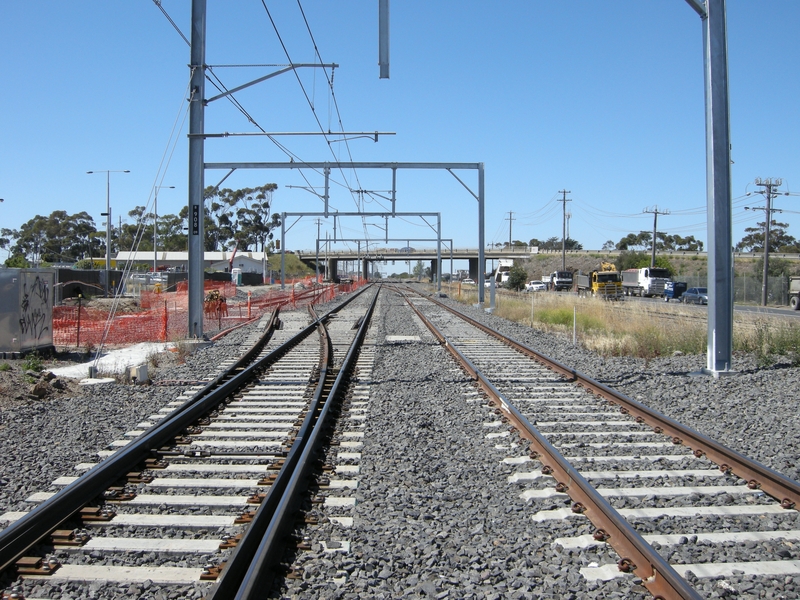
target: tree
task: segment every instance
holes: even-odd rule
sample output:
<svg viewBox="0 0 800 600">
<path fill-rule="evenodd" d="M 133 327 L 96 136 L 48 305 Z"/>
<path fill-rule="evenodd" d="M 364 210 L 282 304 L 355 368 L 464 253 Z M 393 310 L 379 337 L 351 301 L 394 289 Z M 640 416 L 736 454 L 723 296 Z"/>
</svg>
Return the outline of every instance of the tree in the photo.
<svg viewBox="0 0 800 600">
<path fill-rule="evenodd" d="M 650 267 L 651 255 L 647 253 L 623 250 L 619 255 L 615 263 L 620 272 L 627 269 L 637 269 Z M 674 273 L 674 268 L 666 257 L 662 256 L 656 256 L 655 267 L 667 269 L 671 274 Z"/>
<path fill-rule="evenodd" d="M 668 235 L 659 232 L 657 235 L 657 250 L 695 251 L 703 251 L 704 243 L 693 236 L 682 237 L 678 235 Z"/>
<path fill-rule="evenodd" d="M 16 236 L 16 242 L 11 253 L 24 256 L 36 265 L 46 262 L 75 262 L 81 258 L 87 257 L 97 243 L 97 239 L 93 235 L 97 231 L 90 215 L 84 211 L 70 216 L 64 211 L 55 211 L 47 217 L 38 215 L 21 226 Z M 98 255 L 105 248 L 97 248 Z"/>
<path fill-rule="evenodd" d="M 671 250 L 680 251 L 703 251 L 703 241 L 697 240 L 692 236 L 682 237 L 678 235 L 671 235 L 660 232 L 656 234 L 656 251 L 667 251 Z M 652 233 L 644 231 L 637 233 L 630 233 L 623 237 L 614 245 L 610 239 L 603 247 L 603 250 L 615 248 L 622 251 L 628 250 L 633 251 L 652 249 Z"/>
<path fill-rule="evenodd" d="M 152 228 L 153 213 L 146 213 L 146 207 L 142 206 L 137 206 L 127 213 L 133 219 L 132 223 L 123 223 L 118 230 L 112 228 L 112 252 L 120 250 L 129 250 L 152 251 L 153 227 Z"/>
<path fill-rule="evenodd" d="M 603 245 L 601 249 L 605 251 L 614 250 L 616 246 L 612 240 L 607 240 Z"/>
<path fill-rule="evenodd" d="M 770 235 L 769 252 L 790 252 L 794 253 L 800 251 L 800 245 L 795 238 L 787 233 L 788 224 L 778 222 L 772 219 L 770 229 Z M 736 251 L 745 252 L 763 252 L 765 235 L 765 222 L 757 223 L 757 227 L 750 227 L 745 229 L 746 235 L 742 239 L 735 247 Z"/>
<path fill-rule="evenodd" d="M 203 248 L 207 251 L 215 251 L 227 249 L 234 237 L 233 206 L 231 195 L 232 190 L 226 189 L 220 190 L 210 185 L 204 192 L 204 199 L 206 203 L 204 225 L 205 243 Z"/>
<path fill-rule="evenodd" d="M 529 243 L 530 246 L 537 246 L 541 250 L 549 250 L 553 251 L 562 249 L 562 238 L 555 236 L 549 238 L 545 241 L 541 241 L 535 238 L 531 239 Z M 564 242 L 564 247 L 568 250 L 580 250 L 583 248 L 581 244 L 572 238 L 567 238 Z"/>
<path fill-rule="evenodd" d="M 15 254 L 6 260 L 5 263 L 6 267 L 11 268 L 27 268 L 31 266 L 27 259 L 23 255 L 19 254 Z"/>
<path fill-rule="evenodd" d="M 768 277 L 774 277 L 794 275 L 795 265 L 795 261 L 781 258 L 770 257 L 768 265 Z M 757 260 L 753 261 L 752 268 L 752 274 L 760 280 L 763 276 L 763 256 Z"/>
<path fill-rule="evenodd" d="M 278 188 L 277 184 L 270 183 L 254 188 L 245 188 L 234 190 L 228 188 L 218 189 L 214 187 L 207 187 L 204 192 L 206 207 L 204 224 L 206 237 L 205 250 L 219 250 L 230 249 L 235 245 L 241 249 L 266 251 L 269 241 L 273 238 L 272 230 L 280 224 L 280 218 L 278 214 L 270 216 L 273 192 Z M 184 216 L 183 210 L 180 216 Z"/>
<path fill-rule="evenodd" d="M 11 243 L 12 239 L 16 239 L 18 236 L 18 232 L 14 230 L 6 228 L 2 228 L 0 231 L 0 249 L 6 250 L 8 253 L 7 259 L 11 257 Z"/>
<path fill-rule="evenodd" d="M 188 236 L 184 229 L 185 225 L 185 219 L 173 214 L 169 214 L 159 218 L 158 229 L 158 240 L 159 248 L 165 251 L 186 251 L 188 248 Z"/>
<path fill-rule="evenodd" d="M 507 284 L 508 288 L 517 291 L 519 291 L 525 287 L 528 279 L 528 275 L 524 268 L 516 264 L 510 269 Z"/>
<path fill-rule="evenodd" d="M 431 276 L 431 271 L 430 267 L 425 267 L 423 261 L 418 260 L 414 266 L 412 272 L 413 276 L 419 280 L 424 277 L 429 279 Z"/>
<path fill-rule="evenodd" d="M 649 232 L 642 231 L 637 234 L 631 233 L 621 239 L 616 245 L 616 249 L 621 251 L 630 250 L 643 250 L 650 247 L 652 236 Z"/>
</svg>

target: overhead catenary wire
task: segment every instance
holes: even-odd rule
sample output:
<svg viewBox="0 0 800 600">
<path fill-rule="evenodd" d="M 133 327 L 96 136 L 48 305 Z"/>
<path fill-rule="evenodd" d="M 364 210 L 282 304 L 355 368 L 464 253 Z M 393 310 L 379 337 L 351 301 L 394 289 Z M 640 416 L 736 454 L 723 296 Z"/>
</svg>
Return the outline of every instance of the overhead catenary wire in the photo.
<svg viewBox="0 0 800 600">
<path fill-rule="evenodd" d="M 240 113 L 244 115 L 247 121 L 263 133 L 267 132 L 232 94 L 228 93 L 226 98 Z M 213 67 L 207 65 L 207 69 L 206 78 L 212 86 L 220 92 L 229 92 L 228 88 L 224 85 L 220 79 L 213 71 Z M 285 146 L 279 142 L 272 136 L 266 136 L 274 145 L 291 159 L 301 163 L 306 162 L 297 155 L 292 152 Z M 189 41 L 167 12 L 162 5 L 160 0 L 153 0 L 156 5 L 175 29 L 187 45 L 191 46 Z M 310 182 L 304 173 L 300 170 L 300 176 L 311 186 Z M 223 65 L 224 68 L 229 65 Z"/>
<path fill-rule="evenodd" d="M 318 117 L 314 104 L 295 70 L 295 75 L 321 132 L 325 138 L 328 148 L 335 160 L 339 162 L 338 158 L 333 150 L 332 142 L 328 136 L 330 132 L 323 127 Z M 247 65 L 224 64 L 226 65 L 206 65 L 207 74 L 206 78 L 212 86 L 221 92 L 230 92 L 214 71 L 214 67 L 224 68 L 242 66 L 255 66 Z M 343 121 L 333 85 L 334 77 L 332 70 L 329 77 L 327 68 L 322 67 L 330 93 L 330 98 L 337 117 L 340 130 L 344 132 Z M 262 133 L 268 133 L 245 108 L 233 94 L 227 93 L 226 98 L 246 119 L 250 123 Z M 292 160 L 303 165 L 306 161 L 277 140 L 274 136 L 267 135 L 268 139 L 282 152 Z M 298 0 L 298 6 L 305 25 L 313 44 L 315 54 L 320 63 L 324 64 L 319 50 L 302 6 Z M 291 58 L 274 21 L 265 3 L 261 3 L 271 22 L 278 39 L 291 66 Z M 343 183 L 332 177 L 328 178 L 331 184 L 346 189 L 354 196 L 354 187 L 348 183 L 346 175 L 340 166 Z M 161 4 L 159 0 L 154 0 L 154 2 L 183 40 L 189 45 L 188 39 L 180 30 Z M 371 237 L 367 228 L 366 218 L 362 216 L 362 225 L 366 238 Z M 307 185 L 311 188 L 311 182 L 302 170 L 298 170 Z M 353 162 L 352 153 L 347 140 L 343 140 L 349 157 Z M 360 183 L 357 172 L 354 168 L 354 174 L 359 188 L 363 187 Z M 417 227 L 423 226 L 401 218 L 405 222 Z M 274 63 L 265 63 L 260 66 L 281 66 Z M 390 210 L 382 203 L 377 201 L 383 210 Z M 321 175 L 321 170 L 311 168 L 311 170 Z M 358 206 L 357 199 L 353 197 L 354 203 Z M 332 204 L 328 204 L 332 209 L 337 207 Z"/>
<path fill-rule="evenodd" d="M 181 95 L 179 109 L 177 113 L 155 177 L 142 216 L 137 223 L 137 229 L 132 241 L 131 254 L 123 267 L 121 277 L 123 281 L 127 280 L 131 273 L 145 230 L 144 224 L 145 220 L 144 216 L 154 200 L 156 187 L 162 185 L 170 164 L 180 137 L 179 132 L 182 130 L 189 113 L 189 103 L 185 103 L 184 99 L 187 94 L 191 96 L 190 88 L 191 80 L 190 76 L 184 91 Z M 95 353 L 93 362 L 96 367 L 101 356 L 121 300 L 121 294 L 116 294 L 105 322 L 102 336 Z M 157 227 L 155 220 L 152 227 Z M 110 253 L 110 247 L 105 251 Z"/>
</svg>

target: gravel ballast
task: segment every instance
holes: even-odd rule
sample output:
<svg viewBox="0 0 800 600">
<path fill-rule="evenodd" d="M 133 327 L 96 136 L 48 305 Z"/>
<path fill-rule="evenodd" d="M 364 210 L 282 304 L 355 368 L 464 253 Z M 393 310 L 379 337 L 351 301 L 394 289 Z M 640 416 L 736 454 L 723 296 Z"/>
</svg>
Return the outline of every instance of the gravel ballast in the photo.
<svg viewBox="0 0 800 600">
<path fill-rule="evenodd" d="M 350 553 L 326 553 L 317 546 L 297 556 L 295 564 L 304 569 L 304 579 L 286 584 L 284 595 L 299 598 L 420 597 L 443 598 L 626 598 L 647 593 L 631 579 L 602 583 L 585 582 L 577 571 L 580 566 L 617 560 L 606 548 L 577 552 L 554 546 L 555 537 L 592 533 L 583 520 L 532 526 L 530 505 L 519 497 L 520 489 L 506 482 L 514 467 L 501 461 L 507 456 L 525 456 L 526 448 L 513 436 L 493 445 L 486 440 L 487 423 L 497 418 L 471 383 L 395 295 L 386 294 L 375 320 L 378 356 L 372 378 L 353 527 L 344 534 L 326 525 L 319 527 L 330 539 L 347 537 L 352 544 Z M 800 383 L 800 369 L 779 361 L 769 367 L 759 367 L 752 356 L 736 356 L 735 375 L 718 379 L 691 375 L 705 365 L 705 356 L 676 356 L 646 361 L 632 358 L 607 359 L 572 345 L 571 339 L 514 324 L 474 308 L 460 305 L 456 308 L 555 359 L 795 479 L 800 478 L 800 420 L 793 399 Z M 49 489 L 55 477 L 74 474 L 74 464 L 96 460 L 95 453 L 178 396 L 186 386 L 134 386 L 114 383 L 78 389 L 40 399 L 3 399 L 0 409 L 0 512 L 31 509 L 25 498 L 35 492 Z M 245 327 L 187 358 L 184 365 L 163 364 L 150 372 L 155 380 L 190 381 L 207 376 L 221 359 L 238 355 L 251 327 Z M 156 598 L 161 590 L 146 584 L 98 592 L 97 598 Z M 704 597 L 728 597 L 716 582 L 700 582 Z M 761 597 L 758 581 L 737 588 L 737 598 Z M 385 342 L 385 335 L 420 336 L 419 342 Z M 688 540 L 684 550 L 687 560 L 706 551 Z M 201 588 L 184 588 L 180 597 L 201 597 Z M 795 589 L 792 581 L 786 583 L 787 599 Z M 767 554 L 770 549 L 756 546 L 750 550 Z"/>
</svg>

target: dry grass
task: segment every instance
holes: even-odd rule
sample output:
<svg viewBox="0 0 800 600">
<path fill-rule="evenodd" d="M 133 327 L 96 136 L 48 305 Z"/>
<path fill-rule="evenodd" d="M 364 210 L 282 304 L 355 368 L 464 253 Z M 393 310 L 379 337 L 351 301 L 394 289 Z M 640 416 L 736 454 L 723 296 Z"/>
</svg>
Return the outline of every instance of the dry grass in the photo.
<svg viewBox="0 0 800 600">
<path fill-rule="evenodd" d="M 580 298 L 571 294 L 540 293 L 536 294 L 504 294 L 497 295 L 495 315 L 542 330 L 572 337 L 574 321 L 578 343 L 605 356 L 632 356 L 646 358 L 669 355 L 678 352 L 686 354 L 704 354 L 707 350 L 707 317 L 704 311 L 676 303 L 624 301 L 610 302 L 592 298 Z M 736 313 L 734 317 L 734 350 L 755 353 L 763 363 L 769 363 L 774 355 L 790 356 L 794 363 L 800 362 L 800 328 L 791 320 L 754 314 Z M 469 304 L 477 303 L 477 291 L 462 291 L 461 297 L 454 293 L 454 298 Z"/>
</svg>

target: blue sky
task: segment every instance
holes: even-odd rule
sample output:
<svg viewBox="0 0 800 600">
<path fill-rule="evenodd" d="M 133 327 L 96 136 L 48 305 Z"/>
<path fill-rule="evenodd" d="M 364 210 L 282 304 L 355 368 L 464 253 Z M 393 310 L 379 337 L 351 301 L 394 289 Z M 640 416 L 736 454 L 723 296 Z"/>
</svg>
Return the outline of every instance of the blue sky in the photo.
<svg viewBox="0 0 800 600">
<path fill-rule="evenodd" d="M 525 241 L 561 235 L 560 189 L 569 190 L 570 236 L 592 250 L 632 232 L 652 229 L 653 217 L 642 210 L 655 206 L 672 214 L 659 217 L 659 231 L 705 239 L 705 147 L 701 20 L 684 0 L 445 1 L 395 0 L 391 3 L 391 79 L 378 79 L 377 0 L 341 2 L 317 0 L 266 2 L 280 35 L 280 41 L 260 0 L 208 1 L 208 65 L 286 64 L 315 61 L 314 45 L 302 17 L 304 13 L 323 61 L 340 65 L 334 73 L 335 111 L 322 69 L 308 69 L 284 75 L 237 93 L 239 102 L 262 128 L 269 132 L 337 130 L 358 131 L 397 132 L 392 136 L 327 145 L 320 136 L 278 138 L 301 161 L 485 162 L 486 172 L 486 243 L 508 241 L 509 211 L 513 212 L 512 238 Z M 159 192 L 159 214 L 176 213 L 187 203 L 187 122 L 188 46 L 152 1 L 125 2 L 32 0 L 4 3 L 0 28 L 2 158 L 0 165 L 0 226 L 16 228 L 39 213 L 89 211 L 100 230 L 106 201 L 105 175 L 86 175 L 88 170 L 131 170 L 110 175 L 113 224 L 136 206 L 150 203 L 154 185 L 176 186 Z M 800 192 L 800 66 L 800 4 L 795 0 L 730 0 L 728 6 L 734 241 L 764 216 L 762 211 L 744 212 L 744 206 L 764 206 L 763 197 L 752 194 L 756 177 L 782 177 L 782 191 Z M 477 246 L 477 202 L 447 171 L 399 171 L 397 199 L 399 212 L 442 212 L 442 235 L 461 247 Z M 237 171 L 223 185 L 238 188 L 276 182 L 275 212 L 321 211 L 321 200 L 302 187 L 324 185 L 319 172 L 280 171 Z M 341 211 L 383 211 L 391 184 L 390 170 L 334 173 L 330 205 Z M 289 161 L 288 155 L 265 137 L 209 139 L 205 161 Z M 257 129 L 226 100 L 206 108 L 206 132 L 253 132 Z M 217 67 L 213 70 L 228 89 L 273 71 L 275 67 Z M 337 232 L 351 238 L 382 238 L 383 219 L 347 219 Z M 295 224 L 287 236 L 288 248 L 313 248 L 318 226 L 308 217 Z M 419 219 L 389 221 L 390 238 L 436 237 Z M 800 196 L 780 196 L 774 205 L 789 211 L 775 217 L 790 224 L 789 233 L 800 238 Z M 188 38 L 190 29 L 190 0 L 162 0 L 162 5 Z M 458 175 L 476 192 L 476 173 L 465 170 Z M 207 171 L 206 185 L 216 184 L 224 172 Z M 361 200 L 347 188 L 378 191 Z M 331 220 L 320 231 L 333 233 Z"/>
</svg>

